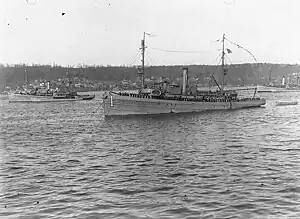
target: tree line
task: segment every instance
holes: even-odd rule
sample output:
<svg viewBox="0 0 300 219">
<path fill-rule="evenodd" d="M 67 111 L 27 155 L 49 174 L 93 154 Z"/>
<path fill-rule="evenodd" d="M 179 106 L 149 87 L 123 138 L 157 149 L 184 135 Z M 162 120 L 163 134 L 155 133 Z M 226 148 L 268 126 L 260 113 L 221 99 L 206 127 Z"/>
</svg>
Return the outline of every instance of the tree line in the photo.
<svg viewBox="0 0 300 219">
<path fill-rule="evenodd" d="M 138 76 L 138 70 L 137 66 L 92 66 L 82 65 L 74 67 L 72 66 L 44 65 L 33 65 L 20 64 L 16 65 L 0 65 L 0 91 L 4 89 L 6 86 L 13 87 L 23 84 L 26 80 L 31 81 L 39 79 L 52 80 L 65 77 L 67 75 L 74 77 L 82 77 L 90 80 L 101 81 L 104 83 L 115 83 L 125 79 L 134 81 Z M 298 71 L 300 65 L 294 64 L 281 64 L 259 63 L 247 63 L 243 64 L 238 64 L 227 66 L 228 72 L 226 79 L 227 83 L 234 85 L 263 84 L 268 82 L 269 75 L 271 70 L 272 78 L 279 76 L 286 76 L 291 73 Z M 182 68 L 186 66 L 189 70 L 189 77 L 198 78 L 200 83 L 205 83 L 208 77 L 213 74 L 217 80 L 221 81 L 221 69 L 213 65 L 178 65 L 174 66 L 150 66 L 145 68 L 145 77 L 158 77 L 163 76 L 171 79 L 175 79 L 182 76 Z"/>
</svg>

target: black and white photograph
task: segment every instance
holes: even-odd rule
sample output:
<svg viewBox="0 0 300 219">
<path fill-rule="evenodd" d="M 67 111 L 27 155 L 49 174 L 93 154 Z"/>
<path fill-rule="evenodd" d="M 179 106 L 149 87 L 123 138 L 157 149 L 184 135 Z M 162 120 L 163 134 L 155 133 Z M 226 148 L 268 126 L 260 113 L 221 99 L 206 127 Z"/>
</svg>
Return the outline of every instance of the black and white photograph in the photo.
<svg viewBox="0 0 300 219">
<path fill-rule="evenodd" d="M 7 219 L 219 219 L 300 219 L 300 102 L 300 28 L 300 0 L 51 0 L 0 0 L 0 218 Z"/>
</svg>

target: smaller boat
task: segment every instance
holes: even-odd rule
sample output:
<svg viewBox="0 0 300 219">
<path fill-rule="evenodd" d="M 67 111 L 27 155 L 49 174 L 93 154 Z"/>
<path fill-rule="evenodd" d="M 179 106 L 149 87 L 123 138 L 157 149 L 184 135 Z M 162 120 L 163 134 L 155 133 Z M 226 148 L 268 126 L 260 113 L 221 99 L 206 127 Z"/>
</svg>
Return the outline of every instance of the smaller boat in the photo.
<svg viewBox="0 0 300 219">
<path fill-rule="evenodd" d="M 299 103 L 296 101 L 277 101 L 276 104 L 276 106 L 283 106 L 292 105 L 296 105 Z"/>
</svg>

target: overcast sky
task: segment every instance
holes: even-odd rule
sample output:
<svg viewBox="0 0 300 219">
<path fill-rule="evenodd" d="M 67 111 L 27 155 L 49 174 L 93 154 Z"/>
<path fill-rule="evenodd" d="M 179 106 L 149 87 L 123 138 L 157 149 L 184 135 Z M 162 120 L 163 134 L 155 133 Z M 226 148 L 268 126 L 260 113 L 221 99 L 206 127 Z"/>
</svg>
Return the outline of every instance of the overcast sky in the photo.
<svg viewBox="0 0 300 219">
<path fill-rule="evenodd" d="M 300 0 L 294 0 L 168 0 L 27 0 L 0 0 L 0 63 L 37 63 L 41 64 L 54 63 L 65 65 L 76 65 L 80 63 L 102 65 L 121 65 L 140 64 L 140 55 L 134 63 L 144 30 L 156 36 L 146 38 L 147 49 L 146 64 L 159 65 L 182 64 L 217 64 L 215 60 L 220 52 L 221 44 L 213 41 L 221 38 L 224 32 L 228 39 L 239 44 L 252 52 L 259 62 L 292 63 L 300 63 L 300 25 Z M 251 55 L 231 44 L 226 44 L 226 48 L 230 48 L 233 52 L 228 55 L 232 62 L 255 62 Z M 198 51 L 194 53 L 165 52 L 156 49 L 182 51 Z"/>
</svg>

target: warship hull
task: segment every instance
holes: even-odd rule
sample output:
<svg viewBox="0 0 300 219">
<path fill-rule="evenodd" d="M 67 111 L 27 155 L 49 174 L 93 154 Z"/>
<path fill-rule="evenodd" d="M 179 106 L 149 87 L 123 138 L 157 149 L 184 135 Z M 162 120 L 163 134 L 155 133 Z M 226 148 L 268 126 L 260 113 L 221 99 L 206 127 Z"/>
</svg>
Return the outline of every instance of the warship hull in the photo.
<svg viewBox="0 0 300 219">
<path fill-rule="evenodd" d="M 9 94 L 9 96 L 8 94 L 9 98 L 14 98 L 23 99 L 38 98 L 52 98 L 53 95 L 38 95 L 22 94 Z"/>
<path fill-rule="evenodd" d="M 233 110 L 238 109 L 255 107 L 259 107 L 266 104 L 266 100 L 262 99 L 252 99 L 236 101 L 222 102 L 215 102 L 193 101 L 158 99 L 145 98 L 141 97 L 122 96 L 112 93 L 111 93 L 104 96 L 102 106 L 104 110 L 104 116 L 115 116 L 136 115 L 159 114 L 178 113 L 199 112 L 219 110 Z"/>
<path fill-rule="evenodd" d="M 9 97 L 9 103 L 41 103 L 60 102 L 69 102 L 78 101 L 91 100 L 95 98 L 95 95 L 78 95 L 74 97 L 70 98 L 53 98 L 53 96 L 42 96 L 24 95 L 14 95 Z"/>
</svg>

